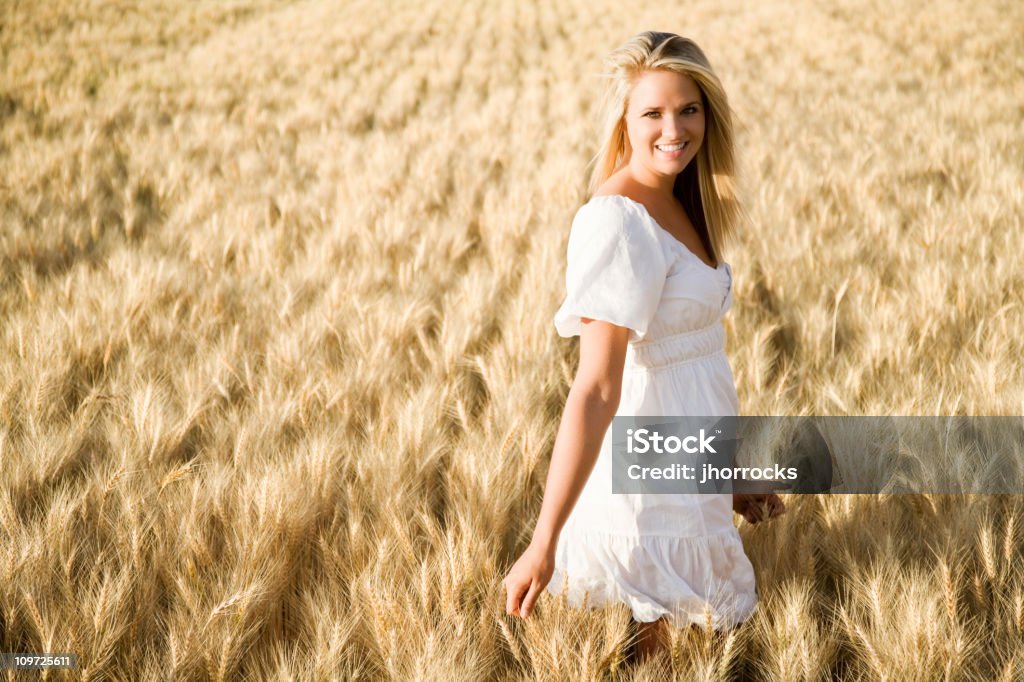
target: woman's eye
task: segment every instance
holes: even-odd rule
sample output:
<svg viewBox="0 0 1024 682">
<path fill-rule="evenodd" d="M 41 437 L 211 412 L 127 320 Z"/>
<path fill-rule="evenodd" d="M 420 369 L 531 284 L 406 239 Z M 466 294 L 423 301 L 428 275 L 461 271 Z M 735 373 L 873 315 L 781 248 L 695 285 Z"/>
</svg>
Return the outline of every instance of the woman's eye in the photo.
<svg viewBox="0 0 1024 682">
<path fill-rule="evenodd" d="M 694 114 L 699 110 L 695 107 L 688 107 L 680 113 L 687 114 Z M 655 118 L 660 116 L 660 112 L 654 111 L 650 111 L 643 114 L 643 116 Z"/>
</svg>

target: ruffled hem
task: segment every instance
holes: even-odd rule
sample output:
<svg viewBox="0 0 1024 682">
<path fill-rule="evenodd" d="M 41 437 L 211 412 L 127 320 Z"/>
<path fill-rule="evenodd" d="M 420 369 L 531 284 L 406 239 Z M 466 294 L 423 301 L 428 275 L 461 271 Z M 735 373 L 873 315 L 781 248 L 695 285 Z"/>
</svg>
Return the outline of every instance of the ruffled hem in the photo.
<svg viewBox="0 0 1024 682">
<path fill-rule="evenodd" d="M 710 612 L 712 627 L 717 630 L 732 628 L 748 619 L 756 608 L 758 600 L 753 570 L 737 533 L 728 533 L 698 537 L 643 536 L 615 535 L 596 530 L 566 528 L 556 548 L 555 570 L 546 590 L 553 596 L 564 596 L 568 604 L 575 608 L 594 608 L 616 603 L 624 603 L 630 608 L 634 619 L 640 622 L 652 622 L 664 616 L 676 628 L 706 623 Z"/>
</svg>

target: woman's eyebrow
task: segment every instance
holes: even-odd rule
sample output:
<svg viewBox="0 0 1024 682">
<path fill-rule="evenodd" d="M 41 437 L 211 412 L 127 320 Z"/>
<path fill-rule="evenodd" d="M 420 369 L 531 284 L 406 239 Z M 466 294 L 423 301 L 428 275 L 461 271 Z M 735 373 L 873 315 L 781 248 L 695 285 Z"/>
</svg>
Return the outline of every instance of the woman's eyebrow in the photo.
<svg viewBox="0 0 1024 682">
<path fill-rule="evenodd" d="M 693 105 L 699 105 L 701 101 L 697 100 L 686 103 L 681 106 L 686 107 Z M 653 110 L 660 110 L 661 107 L 653 106 L 648 106 L 643 108 L 644 111 Z"/>
</svg>

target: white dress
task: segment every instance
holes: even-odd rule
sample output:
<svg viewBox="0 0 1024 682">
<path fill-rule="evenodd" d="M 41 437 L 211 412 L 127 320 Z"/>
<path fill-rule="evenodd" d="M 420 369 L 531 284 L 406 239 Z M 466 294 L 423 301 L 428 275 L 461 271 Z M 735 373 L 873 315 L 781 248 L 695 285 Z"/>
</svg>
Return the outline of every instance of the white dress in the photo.
<svg viewBox="0 0 1024 682">
<path fill-rule="evenodd" d="M 732 305 L 732 271 L 726 262 L 712 269 L 654 220 L 643 205 L 618 194 L 593 196 L 575 215 L 569 237 L 565 300 L 553 318 L 558 333 L 565 338 L 580 334 L 582 317 L 602 320 L 630 328 L 618 415 L 643 416 L 737 416 L 738 402 L 732 371 L 725 355 L 722 317 Z M 609 426 L 595 466 L 560 535 L 556 549 L 555 570 L 547 589 L 554 596 L 565 592 L 569 605 L 594 607 L 619 602 L 628 605 L 635 620 L 648 623 L 663 616 L 676 627 L 705 622 L 708 609 L 715 629 L 730 628 L 750 617 L 757 603 L 753 568 L 744 551 L 733 518 L 731 494 L 612 494 L 611 430 Z"/>
</svg>

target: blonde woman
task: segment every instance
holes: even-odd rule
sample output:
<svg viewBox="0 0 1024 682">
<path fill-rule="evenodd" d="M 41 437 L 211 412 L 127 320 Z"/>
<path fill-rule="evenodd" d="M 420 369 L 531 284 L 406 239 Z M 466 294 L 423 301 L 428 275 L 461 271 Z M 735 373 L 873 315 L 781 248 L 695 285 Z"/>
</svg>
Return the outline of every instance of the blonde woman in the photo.
<svg viewBox="0 0 1024 682">
<path fill-rule="evenodd" d="M 709 609 L 715 629 L 730 628 L 749 618 L 757 602 L 754 574 L 733 521 L 734 510 L 753 523 L 783 513 L 782 501 L 777 495 L 611 494 L 611 421 L 614 415 L 677 416 L 736 416 L 739 408 L 732 372 L 724 351 L 723 317 L 732 304 L 733 277 L 730 265 L 721 259 L 723 246 L 732 236 L 741 213 L 733 193 L 734 155 L 731 115 L 725 92 L 701 49 L 691 40 L 674 34 L 648 31 L 635 36 L 610 54 L 604 141 L 595 160 L 588 201 L 575 213 L 568 242 L 567 294 L 553 321 L 562 337 L 580 336 L 580 361 L 556 439 L 539 519 L 531 543 L 504 579 L 507 612 L 526 619 L 545 586 L 555 596 L 566 590 L 569 604 L 596 606 L 620 602 L 630 607 L 636 626 L 636 650 L 641 660 L 666 646 L 665 621 L 677 627 L 704 622 Z"/>
</svg>

